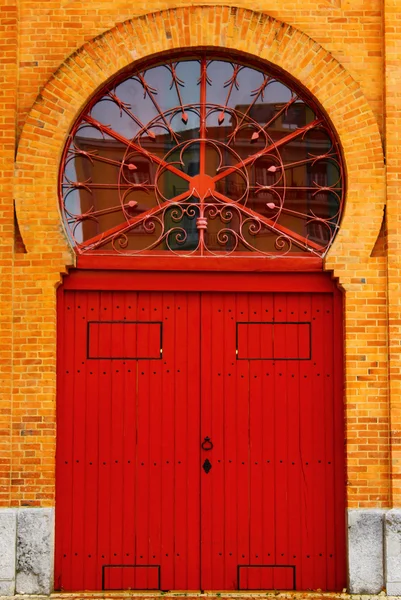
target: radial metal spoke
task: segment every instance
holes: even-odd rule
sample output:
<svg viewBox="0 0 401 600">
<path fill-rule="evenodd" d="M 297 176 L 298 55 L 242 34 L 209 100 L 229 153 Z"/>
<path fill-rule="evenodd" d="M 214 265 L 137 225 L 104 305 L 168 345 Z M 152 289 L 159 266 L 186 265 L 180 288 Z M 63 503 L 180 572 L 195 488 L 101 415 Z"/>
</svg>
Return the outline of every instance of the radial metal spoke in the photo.
<svg viewBox="0 0 401 600">
<path fill-rule="evenodd" d="M 237 133 L 241 127 L 259 98 L 262 97 L 263 100 L 265 89 L 270 81 L 271 81 L 271 77 L 265 76 L 264 77 L 263 81 L 260 87 L 252 92 L 251 95 L 253 95 L 253 99 L 246 110 L 242 115 L 237 125 L 234 130 L 230 135 L 228 139 L 227 145 L 229 146 L 234 139 Z"/>
<path fill-rule="evenodd" d="M 84 121 L 100 130 L 102 132 L 106 134 L 130 148 L 136 151 L 165 169 L 188 181 L 191 179 L 187 174 L 160 158 L 156 155 L 147 151 L 140 146 L 115 131 L 109 127 L 102 124 L 88 115 L 83 116 Z"/>
<path fill-rule="evenodd" d="M 137 79 L 142 85 L 145 91 L 145 96 L 147 94 L 158 113 L 166 128 L 169 132 L 172 138 L 178 145 L 178 138 L 176 134 L 171 127 L 166 118 L 157 101 L 154 94 L 158 91 L 154 89 L 146 82 L 144 75 L 138 72 Z"/>
<path fill-rule="evenodd" d="M 206 137 L 207 133 L 206 124 L 206 105 L 207 83 L 207 63 L 206 58 L 204 55 L 201 62 L 200 91 L 200 159 L 200 174 L 205 174 L 206 170 Z"/>
<path fill-rule="evenodd" d="M 216 182 L 228 176 L 237 170 L 247 166 L 247 165 L 251 164 L 256 160 L 268 154 L 274 150 L 286 144 L 322 123 L 322 119 L 317 119 L 307 125 L 298 129 L 290 134 L 271 144 L 261 151 L 251 155 L 245 159 L 230 167 L 225 168 L 212 179 Z"/>
<path fill-rule="evenodd" d="M 271 219 L 268 218 L 244 205 L 237 204 L 221 193 L 215 191 L 212 195 L 216 198 L 227 204 L 234 205 L 245 214 L 252 218 L 262 222 L 267 228 L 276 233 L 284 235 L 292 240 L 297 245 L 303 248 L 309 247 L 321 252 L 324 248 L 324 247 L 293 231 Z"/>
<path fill-rule="evenodd" d="M 141 222 L 163 211 L 170 206 L 177 204 L 191 197 L 192 192 L 189 190 L 181 194 L 152 208 L 138 216 L 128 219 L 122 223 L 110 229 L 103 233 L 93 237 L 79 244 L 80 251 L 84 251 L 96 247 L 102 246 L 110 241 L 118 235 L 125 233 Z"/>
</svg>

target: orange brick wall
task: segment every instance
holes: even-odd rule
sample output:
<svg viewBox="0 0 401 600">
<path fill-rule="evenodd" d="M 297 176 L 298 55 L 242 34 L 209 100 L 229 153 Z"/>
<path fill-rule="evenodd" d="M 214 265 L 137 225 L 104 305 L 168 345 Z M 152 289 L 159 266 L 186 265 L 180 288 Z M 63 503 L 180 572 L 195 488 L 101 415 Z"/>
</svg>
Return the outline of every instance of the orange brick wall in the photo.
<svg viewBox="0 0 401 600">
<path fill-rule="evenodd" d="M 133 3 L 125 0 L 80 2 L 63 0 L 0 0 L 0 24 L 1 104 L 0 257 L 3 274 L 0 281 L 1 363 L 1 416 L 0 503 L 4 506 L 52 506 L 54 502 L 55 404 L 55 338 L 56 316 L 55 293 L 61 274 L 75 261 L 61 230 L 57 201 L 57 173 L 61 151 L 71 124 L 88 97 L 114 73 L 136 59 L 170 48 L 201 45 L 222 46 L 254 53 L 289 71 L 319 99 L 336 129 L 343 148 L 348 177 L 347 205 L 342 228 L 325 264 L 346 291 L 345 329 L 348 504 L 351 508 L 401 506 L 401 490 L 397 481 L 401 473 L 400 347 L 397 337 L 401 322 L 398 311 L 398 243 L 397 153 L 398 67 L 401 73 L 401 51 L 397 47 L 397 15 L 391 12 L 399 2 L 386 0 L 388 14 L 383 15 L 383 1 L 371 0 L 239 0 L 215 7 L 215 0 L 200 2 L 157 0 Z M 387 230 L 382 224 L 386 193 L 381 136 L 385 130 L 389 164 Z M 18 227 L 13 234 L 13 199 L 17 207 Z M 388 364 L 388 318 L 393 362 Z M 389 453 L 390 426 L 393 432 L 393 453 Z M 387 18 L 386 38 L 382 25 Z"/>
<path fill-rule="evenodd" d="M 401 204 L 400 199 L 401 165 L 400 153 L 401 133 L 401 100 L 400 95 L 401 75 L 399 64 L 401 57 L 401 24 L 398 0 L 385 0 L 384 29 L 385 49 L 385 85 L 386 89 L 385 138 L 385 144 L 387 163 L 387 210 L 388 232 L 388 316 L 389 338 L 389 403 L 391 446 L 392 495 L 395 503 L 399 503 L 401 496 L 401 356 L 400 335 L 401 313 L 400 303 L 401 297 L 399 280 L 401 272 L 400 267 L 401 246 L 400 225 L 400 216 Z"/>
<path fill-rule="evenodd" d="M 0 6 L 0 109 L 0 268 L 1 272 L 0 283 L 0 430 L 1 434 L 0 447 L 0 502 L 7 504 L 9 500 L 11 457 L 11 421 L 12 399 L 12 349 L 13 341 L 12 318 L 13 230 L 13 191 L 14 161 L 16 142 L 17 84 L 18 35 L 16 6 L 14 1 L 6 0 Z"/>
</svg>

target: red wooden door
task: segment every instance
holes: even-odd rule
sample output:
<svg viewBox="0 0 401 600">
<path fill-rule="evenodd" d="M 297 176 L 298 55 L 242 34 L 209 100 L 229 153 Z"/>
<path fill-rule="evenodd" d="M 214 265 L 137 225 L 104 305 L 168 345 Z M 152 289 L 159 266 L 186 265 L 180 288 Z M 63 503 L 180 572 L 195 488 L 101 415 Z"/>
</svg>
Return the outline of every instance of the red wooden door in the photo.
<svg viewBox="0 0 401 600">
<path fill-rule="evenodd" d="M 202 589 L 307 589 L 340 590 L 346 586 L 345 555 L 345 509 L 342 390 L 341 325 L 338 302 L 331 294 L 255 294 L 227 294 L 209 293 L 202 296 L 201 354 L 202 362 L 201 437 L 209 437 L 214 448 L 202 452 L 202 461 L 208 459 L 211 466 L 208 474 L 202 473 L 201 499 Z"/>
<path fill-rule="evenodd" d="M 200 294 L 65 291 L 60 308 L 59 347 L 62 358 L 59 370 L 56 518 L 56 589 L 75 590 L 124 589 L 199 589 L 200 520 L 199 465 L 200 456 L 199 435 L 199 373 L 200 365 L 199 348 Z"/>
<path fill-rule="evenodd" d="M 340 301 L 333 293 L 104 292 L 67 290 L 60 293 L 59 320 L 59 374 L 56 517 L 56 588 L 68 590 L 127 589 L 319 589 L 340 590 L 345 586 L 345 541 L 341 329 Z"/>
</svg>

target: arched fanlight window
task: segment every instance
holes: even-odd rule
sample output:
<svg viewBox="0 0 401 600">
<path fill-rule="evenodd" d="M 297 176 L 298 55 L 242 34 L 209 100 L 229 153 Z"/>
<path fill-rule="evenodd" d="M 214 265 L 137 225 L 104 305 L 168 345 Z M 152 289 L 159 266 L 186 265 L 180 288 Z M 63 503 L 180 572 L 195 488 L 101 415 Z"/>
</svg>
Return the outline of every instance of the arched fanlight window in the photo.
<svg viewBox="0 0 401 600">
<path fill-rule="evenodd" d="M 344 199 L 344 180 L 341 154 L 332 128 L 318 106 L 288 78 L 258 63 L 253 65 L 238 56 L 219 54 L 211 51 L 168 57 L 153 63 L 135 67 L 109 83 L 88 105 L 72 129 L 64 154 L 60 176 L 60 202 L 66 229 L 78 253 L 145 255 L 251 255 L 267 256 L 293 253 L 323 256 L 333 241 L 339 226 Z"/>
</svg>

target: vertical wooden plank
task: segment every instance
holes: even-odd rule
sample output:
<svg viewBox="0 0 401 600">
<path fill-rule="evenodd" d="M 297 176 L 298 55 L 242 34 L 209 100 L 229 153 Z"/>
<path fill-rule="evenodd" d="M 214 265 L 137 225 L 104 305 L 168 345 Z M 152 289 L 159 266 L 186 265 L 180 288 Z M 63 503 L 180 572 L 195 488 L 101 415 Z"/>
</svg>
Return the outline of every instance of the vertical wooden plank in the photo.
<svg viewBox="0 0 401 600">
<path fill-rule="evenodd" d="M 288 490 L 288 409 L 287 374 L 287 361 L 283 360 L 273 360 L 275 389 L 275 442 L 276 450 L 275 473 L 276 528 L 276 553 L 275 560 L 276 564 L 288 564 L 288 551 L 287 542 L 289 533 L 288 526 L 289 503 Z M 287 322 L 287 294 L 274 294 L 274 322 Z M 288 342 L 286 331 L 281 330 L 280 336 L 275 333 L 274 343 L 275 356 L 285 356 Z M 276 570 L 273 579 L 274 586 L 276 586 Z M 277 572 L 282 571 L 278 568 Z"/>
<path fill-rule="evenodd" d="M 149 442 L 150 446 L 149 467 L 150 478 L 149 499 L 150 520 L 149 525 L 149 565 L 157 565 L 161 552 L 161 503 L 163 491 L 162 486 L 162 447 L 161 442 L 163 434 L 162 423 L 162 404 L 163 400 L 162 379 L 162 360 L 150 360 L 149 365 L 150 397 L 150 433 Z M 160 321 L 162 317 L 162 295 L 158 292 L 150 293 L 149 320 L 153 322 Z M 149 569 L 149 574 L 148 584 L 152 583 L 150 577 L 154 577 L 155 569 Z M 153 334 L 150 326 L 149 331 L 149 341 Z"/>
<path fill-rule="evenodd" d="M 224 487 L 225 506 L 224 511 L 225 526 L 224 533 L 225 537 L 224 574 L 223 589 L 230 590 L 237 588 L 238 543 L 237 536 L 237 522 L 243 516 L 238 513 L 237 497 L 238 493 L 237 468 L 237 411 L 238 397 L 237 393 L 238 365 L 236 358 L 236 294 L 224 294 L 224 339 L 222 345 L 224 356 Z"/>
<path fill-rule="evenodd" d="M 225 492 L 224 487 L 225 439 L 224 406 L 225 380 L 233 375 L 231 365 L 225 362 L 225 337 L 223 312 L 224 308 L 224 295 L 214 293 L 211 300 L 212 314 L 212 342 L 209 352 L 211 360 L 211 382 L 212 386 L 211 403 L 211 421 L 202 432 L 202 440 L 206 435 L 210 435 L 214 445 L 213 451 L 203 452 L 202 458 L 208 458 L 214 466 L 207 477 L 211 486 L 212 496 L 211 517 L 211 545 L 210 550 L 211 554 L 212 576 L 211 584 L 213 589 L 221 589 L 224 584 L 225 527 Z M 223 343 L 215 343 L 220 339 Z"/>
<path fill-rule="evenodd" d="M 124 373 L 123 424 L 122 442 L 123 446 L 123 462 L 124 466 L 123 473 L 124 480 L 123 485 L 124 491 L 122 503 L 123 529 L 122 533 L 123 547 L 123 557 L 122 564 L 135 564 L 135 538 L 136 526 L 135 515 L 136 475 L 137 406 L 137 376 L 136 361 L 132 360 L 123 361 L 122 369 Z M 124 321 L 135 321 L 137 313 L 137 292 L 125 292 L 122 300 L 123 312 L 122 317 Z M 132 574 L 129 569 L 124 569 L 123 578 L 123 588 L 136 587 L 136 569 L 132 569 Z M 126 340 L 124 339 L 123 343 L 126 348 Z M 136 338 L 134 348 L 136 352 Z"/>
<path fill-rule="evenodd" d="M 237 527 L 237 563 L 244 565 L 250 564 L 250 548 L 249 529 L 250 507 L 250 425 L 249 403 L 250 375 L 249 361 L 245 360 L 237 362 L 237 424 L 236 433 L 237 455 L 237 485 L 236 489 L 238 518 Z M 237 321 L 249 321 L 249 295 L 241 292 L 237 297 L 237 310 L 236 315 Z M 248 588 L 248 575 L 246 571 L 241 578 L 244 589 Z"/>
<path fill-rule="evenodd" d="M 301 495 L 302 499 L 301 512 L 301 551 L 300 568 L 297 572 L 297 581 L 298 589 L 306 589 L 312 586 L 313 576 L 312 554 L 313 546 L 312 531 L 313 517 L 313 488 L 310 468 L 313 455 L 313 408 L 311 378 L 311 361 L 300 361 L 299 366 L 300 429 L 300 443 Z M 312 323 L 311 304 L 311 294 L 302 294 L 300 298 L 300 320 Z M 312 358 L 315 351 L 312 343 Z"/>
<path fill-rule="evenodd" d="M 109 318 L 113 323 L 110 329 L 110 343 L 114 351 L 112 356 L 119 357 L 110 361 L 111 406 L 110 419 L 110 523 L 110 547 L 113 564 L 122 564 L 123 560 L 122 548 L 123 538 L 123 500 L 124 494 L 123 467 L 123 451 L 124 389 L 123 362 L 120 358 L 124 355 L 124 326 L 121 322 L 123 318 L 123 292 L 112 292 L 109 310 Z M 119 590 L 123 588 L 123 569 L 113 569 L 114 584 Z M 111 356 L 110 352 L 106 355 Z"/>
<path fill-rule="evenodd" d="M 73 368 L 75 381 L 73 398 L 74 408 L 73 453 L 73 484 L 72 507 L 72 520 L 71 524 L 73 544 L 72 575 L 72 584 L 74 589 L 82 589 L 84 585 L 84 575 L 87 559 L 84 542 L 85 506 L 85 463 L 86 459 L 85 446 L 86 418 L 86 374 L 82 364 L 86 349 L 86 323 L 84 319 L 86 313 L 87 293 L 79 291 L 75 296 L 75 336 Z"/>
<path fill-rule="evenodd" d="M 189 523 L 187 522 L 188 500 L 187 462 L 188 432 L 187 427 L 189 423 L 188 416 L 187 373 L 187 361 L 190 350 L 188 343 L 190 334 L 188 330 L 188 294 L 182 293 L 176 296 L 175 310 L 176 334 L 176 344 L 175 355 L 176 359 L 175 368 L 171 375 L 175 381 L 175 469 L 174 514 L 175 525 L 174 540 L 174 589 L 187 589 L 187 535 Z"/>
<path fill-rule="evenodd" d="M 263 412 L 262 385 L 262 360 L 250 359 L 249 364 L 249 400 L 250 444 L 249 469 L 250 477 L 250 519 L 249 523 L 250 529 L 249 533 L 250 537 L 249 560 L 251 565 L 263 564 L 262 550 L 263 540 L 263 518 L 264 506 L 262 472 L 262 449 L 263 429 L 262 416 Z M 249 342 L 255 350 L 250 353 L 250 357 L 263 356 L 264 336 L 260 326 L 250 328 Z M 260 323 L 261 319 L 261 294 L 249 294 L 249 313 L 251 322 Z M 248 582 L 250 589 L 261 589 L 262 583 L 261 569 L 248 569 Z"/>
<path fill-rule="evenodd" d="M 110 534 L 111 486 L 111 442 L 112 398 L 111 375 L 111 360 L 102 359 L 96 361 L 98 378 L 98 399 L 99 421 L 99 438 L 102 442 L 99 446 L 99 457 L 98 461 L 99 467 L 98 496 L 98 555 L 101 565 L 113 563 Z M 103 322 L 109 321 L 111 317 L 112 294 L 108 292 L 100 292 L 99 320 Z M 111 327 L 104 329 L 104 343 L 111 344 Z"/>
<path fill-rule="evenodd" d="M 58 309 L 58 395 L 57 418 L 57 455 L 56 488 L 57 515 L 56 524 L 56 543 L 58 559 L 55 583 L 58 589 L 71 589 L 72 546 L 70 517 L 71 511 L 73 483 L 72 452 L 73 428 L 73 412 L 71 402 L 74 392 L 74 371 L 73 367 L 75 322 L 75 294 L 71 291 L 65 292 L 59 288 L 58 293 L 59 304 Z"/>
<path fill-rule="evenodd" d="M 325 557 L 327 576 L 327 590 L 336 589 L 335 554 L 335 540 L 336 534 L 335 525 L 335 513 L 336 509 L 335 500 L 334 459 L 335 454 L 334 435 L 335 409 L 335 403 L 333 373 L 333 363 L 334 357 L 333 348 L 334 342 L 333 335 L 334 331 L 333 310 L 333 294 L 326 294 L 324 300 L 324 326 L 325 338 L 322 369 L 324 406 L 325 452 L 324 478 L 325 484 L 324 488 L 326 503 L 326 540 Z"/>
<path fill-rule="evenodd" d="M 313 548 L 314 566 L 313 588 L 327 589 L 326 568 L 326 561 L 324 557 L 326 550 L 326 528 L 327 530 L 325 483 L 325 465 L 326 461 L 325 452 L 325 406 L 323 368 L 324 345 L 328 343 L 330 334 L 326 334 L 324 323 L 324 294 L 315 293 L 312 297 L 312 319 L 313 335 L 312 340 L 314 353 L 312 361 L 312 388 L 313 410 L 313 458 L 311 471 L 313 479 L 313 510 L 314 518 L 313 522 L 314 540 Z"/>
<path fill-rule="evenodd" d="M 186 581 L 187 589 L 192 590 L 200 589 L 200 488 L 201 466 L 200 433 L 200 339 L 201 316 L 200 311 L 200 295 L 191 292 L 188 296 L 187 325 L 188 330 L 187 359 L 183 358 L 183 365 L 185 370 L 186 386 L 187 420 L 183 425 L 187 431 L 186 464 L 186 479 L 187 501 L 186 517 L 187 533 L 185 555 L 187 577 Z"/>
<path fill-rule="evenodd" d="M 161 566 L 161 589 L 166 590 L 174 589 L 174 556 L 175 514 L 174 509 L 175 489 L 174 485 L 176 468 L 175 439 L 175 381 L 174 372 L 176 368 L 175 350 L 179 338 L 176 338 L 177 332 L 175 305 L 176 301 L 175 294 L 171 292 L 163 293 L 163 311 L 162 315 L 163 325 L 163 349 L 162 382 L 163 395 L 162 410 L 162 425 L 163 435 L 161 440 L 163 468 L 162 473 L 161 524 L 161 549 L 158 562 Z"/>
<path fill-rule="evenodd" d="M 264 564 L 275 564 L 276 524 L 275 479 L 276 447 L 275 448 L 276 421 L 275 378 L 274 373 L 275 367 L 273 360 L 264 360 L 262 364 L 262 388 L 261 393 L 262 397 L 261 412 L 262 458 L 262 470 L 263 474 L 262 485 L 263 506 L 262 523 L 262 548 Z M 274 294 L 262 294 L 261 321 L 271 323 L 274 318 Z M 266 590 L 274 587 L 273 581 L 274 569 L 266 569 L 261 584 Z M 272 344 L 270 357 L 274 355 Z M 269 329 L 273 328 L 272 324 Z"/>
<path fill-rule="evenodd" d="M 150 504 L 150 445 L 155 441 L 150 439 L 151 430 L 150 421 L 150 405 L 152 401 L 150 383 L 150 361 L 144 360 L 137 360 L 138 382 L 138 407 L 137 436 L 138 443 L 137 466 L 136 522 L 137 526 L 136 533 L 136 565 L 149 564 L 149 534 L 151 509 Z M 150 296 L 148 292 L 139 292 L 138 297 L 138 321 L 149 321 Z M 137 347 L 141 355 L 147 356 L 148 344 L 147 329 L 140 326 L 137 330 L 138 342 Z M 145 588 L 148 588 L 148 575 L 146 571 L 145 580 Z"/>
<path fill-rule="evenodd" d="M 84 589 L 96 589 L 101 586 L 100 571 L 97 560 L 98 499 L 98 473 L 99 469 L 98 452 L 99 445 L 98 426 L 99 415 L 98 410 L 98 375 L 97 371 L 98 361 L 89 360 L 86 355 L 82 368 L 87 382 L 86 387 L 85 446 L 85 497 L 84 520 L 85 555 Z M 99 318 L 99 295 L 95 292 L 87 292 L 86 316 L 83 320 L 87 329 L 88 323 Z M 85 350 L 88 345 L 84 343 Z"/>
<path fill-rule="evenodd" d="M 335 290 L 334 297 L 334 353 L 333 368 L 335 409 L 334 422 L 335 454 L 335 493 L 334 500 L 336 509 L 335 518 L 335 526 L 336 538 L 335 536 L 336 549 L 334 558 L 336 571 L 336 589 L 341 589 L 346 586 L 345 517 L 345 460 L 344 437 L 344 379 L 343 346 L 344 335 L 343 334 L 343 299 L 339 290 Z"/>
<path fill-rule="evenodd" d="M 212 409 L 212 403 L 215 394 L 211 352 L 213 345 L 213 339 L 215 335 L 213 313 L 213 299 L 211 294 L 203 293 L 201 300 L 201 357 L 202 365 L 201 370 L 202 374 L 201 383 L 201 413 L 200 444 L 207 435 L 215 445 L 222 442 L 214 437 L 215 431 L 212 427 L 213 416 Z M 213 589 L 213 559 L 212 552 L 214 539 L 213 524 L 213 516 L 214 506 L 212 472 L 206 473 L 202 466 L 207 458 L 212 463 L 212 471 L 216 469 L 214 450 L 206 452 L 202 449 L 200 454 L 201 494 L 201 590 Z"/>
<path fill-rule="evenodd" d="M 303 497 L 301 493 L 302 477 L 302 470 L 300 450 L 300 397 L 299 393 L 300 383 L 300 360 L 289 360 L 287 370 L 288 408 L 288 494 L 290 499 L 288 519 L 288 565 L 295 565 L 297 574 L 300 569 L 301 541 L 302 531 L 301 526 Z M 294 323 L 302 320 L 300 314 L 300 294 L 287 294 L 287 323 Z M 287 329 L 287 334 L 290 341 L 291 348 L 300 349 L 305 345 L 302 337 L 308 329 L 290 324 Z M 307 341 L 309 345 L 309 335 Z"/>
</svg>

